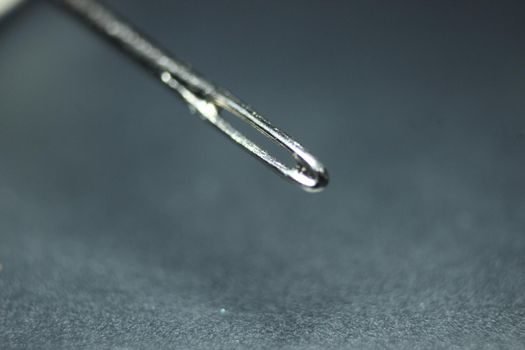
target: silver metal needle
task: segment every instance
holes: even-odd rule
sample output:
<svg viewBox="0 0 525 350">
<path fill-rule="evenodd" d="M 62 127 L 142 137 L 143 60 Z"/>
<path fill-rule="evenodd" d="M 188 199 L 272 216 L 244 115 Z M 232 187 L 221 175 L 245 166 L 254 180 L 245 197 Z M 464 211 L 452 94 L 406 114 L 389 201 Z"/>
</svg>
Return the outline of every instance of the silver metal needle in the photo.
<svg viewBox="0 0 525 350">
<path fill-rule="evenodd" d="M 328 174 L 325 168 L 318 160 L 291 137 L 277 128 L 250 107 L 225 90 L 216 86 L 164 51 L 127 23 L 97 1 L 91 0 L 53 0 L 73 13 L 129 55 L 138 60 L 162 81 L 167 86 L 178 93 L 187 104 L 205 119 L 233 141 L 279 174 L 301 186 L 305 190 L 312 192 L 321 191 L 328 183 Z M 255 143 L 246 137 L 222 118 L 220 114 L 221 110 L 228 111 L 253 127 L 261 133 L 290 152 L 296 162 L 296 167 L 288 167 Z"/>
</svg>

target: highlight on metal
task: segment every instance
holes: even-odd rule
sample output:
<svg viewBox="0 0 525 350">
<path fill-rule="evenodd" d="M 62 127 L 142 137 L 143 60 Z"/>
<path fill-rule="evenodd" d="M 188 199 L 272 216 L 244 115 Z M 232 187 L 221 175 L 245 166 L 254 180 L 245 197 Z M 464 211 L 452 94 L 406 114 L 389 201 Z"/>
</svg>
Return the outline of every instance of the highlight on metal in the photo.
<svg viewBox="0 0 525 350">
<path fill-rule="evenodd" d="M 285 178 L 290 180 L 309 192 L 317 192 L 323 189 L 328 183 L 329 178 L 326 168 L 317 159 L 290 136 L 276 127 L 246 104 L 225 90 L 216 86 L 191 69 L 185 64 L 172 56 L 111 11 L 105 6 L 94 0 L 51 0 L 67 10 L 92 28 L 129 56 L 138 61 L 166 86 L 177 93 L 188 105 L 192 110 L 198 112 L 205 120 L 246 151 Z M 295 166 L 287 166 L 273 156 L 263 148 L 248 138 L 221 117 L 221 111 L 226 111 L 241 119 L 262 134 L 288 151 L 295 160 Z M 0 0 L 6 4 L 4 11 L 8 8 L 14 8 L 14 2 L 18 3 L 22 0 Z"/>
</svg>

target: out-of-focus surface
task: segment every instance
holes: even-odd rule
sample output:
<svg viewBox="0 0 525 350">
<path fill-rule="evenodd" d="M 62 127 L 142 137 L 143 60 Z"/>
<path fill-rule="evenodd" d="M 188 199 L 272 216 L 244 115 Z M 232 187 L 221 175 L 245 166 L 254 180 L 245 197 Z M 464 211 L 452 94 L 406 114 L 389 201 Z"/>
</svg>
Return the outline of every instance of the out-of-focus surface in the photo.
<svg viewBox="0 0 525 350">
<path fill-rule="evenodd" d="M 274 175 L 202 122 L 165 88 L 88 30 L 47 3 L 35 3 L 0 25 L 0 348 L 9 348 L 256 348 L 521 348 L 525 347 L 525 31 L 523 2 L 465 2 L 371 1 L 347 2 L 189 1 L 114 1 L 111 5 L 184 60 L 249 102 L 277 125 L 293 134 L 325 162 L 334 178 L 327 191 L 310 196 Z"/>
<path fill-rule="evenodd" d="M 22 0 L 0 0 L 0 19 L 1 21 L 4 16 L 6 16 L 12 12 L 18 6 L 22 3 Z"/>
</svg>

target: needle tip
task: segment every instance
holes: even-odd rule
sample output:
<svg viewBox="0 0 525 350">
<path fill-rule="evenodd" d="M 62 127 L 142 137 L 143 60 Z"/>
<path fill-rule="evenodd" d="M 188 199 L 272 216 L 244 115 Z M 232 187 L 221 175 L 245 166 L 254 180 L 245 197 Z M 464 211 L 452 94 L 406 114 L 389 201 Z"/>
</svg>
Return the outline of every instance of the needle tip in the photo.
<svg viewBox="0 0 525 350">
<path fill-rule="evenodd" d="M 324 167 L 317 171 L 316 170 L 315 182 L 310 186 L 304 187 L 305 190 L 312 193 L 316 193 L 322 191 L 328 185 L 329 181 L 330 178 L 327 170 Z"/>
</svg>

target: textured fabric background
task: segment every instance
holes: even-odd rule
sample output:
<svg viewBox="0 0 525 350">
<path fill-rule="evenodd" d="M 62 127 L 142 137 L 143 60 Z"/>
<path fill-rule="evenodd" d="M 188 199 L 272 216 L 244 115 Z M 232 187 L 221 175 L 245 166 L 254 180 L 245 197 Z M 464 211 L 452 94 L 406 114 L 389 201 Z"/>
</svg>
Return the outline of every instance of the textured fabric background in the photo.
<svg viewBox="0 0 525 350">
<path fill-rule="evenodd" d="M 333 177 L 329 189 L 318 195 L 308 195 L 286 183 L 207 126 L 167 90 L 83 26 L 45 2 L 35 3 L 0 25 L 0 349 L 51 348 L 216 349 L 443 348 L 525 348 L 525 7 L 522 1 L 329 1 L 113 1 L 109 4 L 198 70 L 243 98 L 279 126 L 293 134 L 325 162 Z"/>
</svg>

